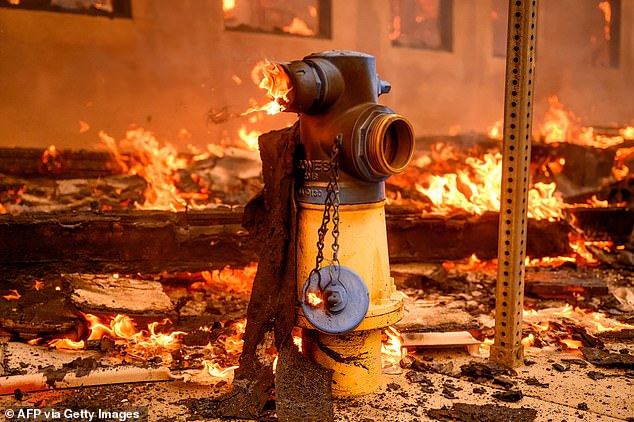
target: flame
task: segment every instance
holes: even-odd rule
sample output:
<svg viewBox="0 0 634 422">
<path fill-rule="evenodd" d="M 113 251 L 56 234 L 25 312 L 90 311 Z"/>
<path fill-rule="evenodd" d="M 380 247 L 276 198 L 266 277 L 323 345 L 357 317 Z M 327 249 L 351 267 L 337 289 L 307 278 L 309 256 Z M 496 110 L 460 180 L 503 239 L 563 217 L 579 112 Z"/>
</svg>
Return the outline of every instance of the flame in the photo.
<svg viewBox="0 0 634 422">
<path fill-rule="evenodd" d="M 398 364 L 406 352 L 403 348 L 402 343 L 402 339 L 399 331 L 393 327 L 388 327 L 383 332 L 385 336 L 385 341 L 383 341 L 381 351 L 384 364 L 386 363 L 396 365 Z"/>
<path fill-rule="evenodd" d="M 254 105 L 242 114 L 244 115 L 259 111 L 264 111 L 270 115 L 276 114 L 285 110 L 287 104 L 291 101 L 289 96 L 292 90 L 290 78 L 281 66 L 266 60 L 257 63 L 252 70 L 251 75 L 253 82 L 261 88 L 267 91 L 268 102 L 263 105 Z"/>
<path fill-rule="evenodd" d="M 44 151 L 41 157 L 41 161 L 46 167 L 47 171 L 53 171 L 60 170 L 62 166 L 61 162 L 59 161 L 60 155 L 55 145 L 49 145 Z"/>
<path fill-rule="evenodd" d="M 598 7 L 604 15 L 604 37 L 606 41 L 611 41 L 611 18 L 612 14 L 610 2 L 608 1 L 601 1 L 598 5 Z"/>
<path fill-rule="evenodd" d="M 289 25 L 283 27 L 282 30 L 287 33 L 306 36 L 312 36 L 316 33 L 311 29 L 310 29 L 307 23 L 298 17 L 294 17 L 292 21 Z"/>
<path fill-rule="evenodd" d="M 494 153 L 486 153 L 482 158 L 474 157 L 466 157 L 465 162 L 469 167 L 465 169 L 458 168 L 454 174 L 438 175 L 426 175 L 427 188 L 417 183 L 415 183 L 416 189 L 430 199 L 437 212 L 445 213 L 455 209 L 461 209 L 473 214 L 480 215 L 488 211 L 499 211 L 500 207 L 501 177 L 501 167 L 502 157 L 500 152 Z M 528 191 L 528 217 L 539 219 L 557 220 L 563 218 L 564 202 L 560 195 L 556 194 L 556 184 L 537 183 Z"/>
<path fill-rule="evenodd" d="M 593 256 L 591 252 L 587 250 L 586 245 L 588 244 L 584 236 L 580 234 L 569 233 L 569 245 L 574 252 L 578 256 L 589 265 L 594 264 L 599 264 L 598 260 Z"/>
<path fill-rule="evenodd" d="M 172 358 L 170 352 L 178 349 L 181 344 L 181 337 L 187 333 L 180 331 L 171 331 L 166 333 L 158 332 L 158 327 L 170 325 L 172 323 L 167 317 L 161 321 L 149 323 L 146 330 L 139 330 L 134 322 L 129 316 L 118 314 L 107 323 L 102 322 L 100 318 L 91 314 L 83 314 L 89 325 L 90 333 L 87 340 L 99 340 L 105 337 L 127 344 L 127 354 L 142 357 L 148 357 L 161 356 L 163 362 L 170 362 Z"/>
<path fill-rule="evenodd" d="M 86 122 L 82 120 L 79 120 L 79 133 L 85 133 L 89 131 L 90 129 L 90 125 Z"/>
<path fill-rule="evenodd" d="M 559 339 L 559 342 L 563 343 L 568 349 L 576 350 L 582 347 L 583 347 L 583 343 L 580 341 L 572 339 Z"/>
<path fill-rule="evenodd" d="M 223 12 L 227 13 L 228 12 L 232 10 L 236 7 L 236 0 L 223 0 L 223 4 L 222 6 Z"/>
<path fill-rule="evenodd" d="M 521 340 L 521 344 L 525 347 L 530 347 L 534 345 L 535 343 L 535 336 L 531 333 L 526 337 Z"/>
<path fill-rule="evenodd" d="M 566 110 L 564 106 L 559 100 L 557 96 L 548 97 L 549 109 L 546 113 L 541 128 L 542 141 L 549 144 L 564 143 L 570 143 L 603 149 L 610 148 L 623 143 L 628 136 L 634 136 L 634 127 L 630 132 L 628 127 L 620 130 L 618 136 L 607 136 L 595 133 L 594 128 L 589 126 L 576 128 L 575 124 L 579 119 L 571 112 Z"/>
<path fill-rule="evenodd" d="M 84 340 L 75 341 L 65 338 L 62 339 L 55 339 L 49 342 L 49 346 L 56 349 L 71 350 L 80 350 L 84 349 L 85 345 Z"/>
<path fill-rule="evenodd" d="M 7 295 L 4 295 L 3 298 L 9 301 L 12 300 L 18 300 L 22 297 L 21 296 L 17 290 L 13 289 L 12 289 L 8 291 L 12 292 L 11 293 Z"/>
<path fill-rule="evenodd" d="M 493 126 L 492 126 L 487 129 L 487 133 L 489 138 L 497 140 L 502 140 L 503 138 L 503 120 L 500 119 L 495 122 Z"/>
<path fill-rule="evenodd" d="M 401 16 L 397 15 L 393 17 L 392 26 L 392 31 L 389 35 L 389 40 L 393 41 L 398 39 L 400 37 L 401 33 Z"/>
<path fill-rule="evenodd" d="M 550 107 L 545 115 L 541 130 L 544 143 L 559 143 L 566 142 L 569 134 L 570 120 L 569 115 L 564 108 L 563 104 L 560 103 L 557 96 L 549 96 L 548 101 Z"/>
<path fill-rule="evenodd" d="M 230 381 L 233 377 L 234 372 L 238 367 L 237 365 L 223 368 L 217 363 L 211 360 L 204 360 L 203 363 L 204 367 L 201 371 L 200 377 L 202 378 L 207 376 L 211 377 L 215 379 L 220 379 Z"/>
<path fill-rule="evenodd" d="M 619 130 L 619 134 L 626 140 L 634 140 L 634 126 L 628 126 Z"/>
<path fill-rule="evenodd" d="M 258 266 L 256 262 L 252 262 L 247 266 L 241 269 L 233 269 L 228 265 L 223 270 L 202 271 L 201 276 L 205 282 L 195 282 L 189 287 L 193 290 L 215 290 L 219 289 L 238 294 L 250 294 Z"/>
<path fill-rule="evenodd" d="M 249 150 L 257 151 L 259 149 L 258 142 L 259 137 L 262 133 L 255 130 L 248 132 L 246 126 L 242 125 L 239 130 L 238 133 L 239 138 L 241 139 Z"/>
<path fill-rule="evenodd" d="M 186 167 L 187 160 L 179 157 L 175 148 L 169 144 L 161 146 L 152 133 L 140 128 L 127 131 L 125 138 L 118 143 L 111 137 L 101 131 L 98 136 L 108 149 L 113 158 L 124 171 L 131 175 L 138 175 L 146 181 L 147 187 L 144 193 L 145 199 L 143 204 L 135 203 L 136 209 L 152 209 L 176 211 L 185 209 L 186 202 L 178 193 L 174 184 L 175 180 L 175 172 Z M 130 150 L 130 157 L 124 157 L 121 152 L 122 148 Z"/>
<path fill-rule="evenodd" d="M 538 328 L 538 331 L 546 331 L 542 328 L 549 327 L 548 323 L 563 319 L 568 319 L 574 321 L 576 325 L 584 328 L 593 333 L 604 331 L 616 331 L 624 329 L 634 329 L 634 325 L 623 323 L 607 317 L 605 313 L 597 312 L 593 312 L 568 304 L 558 308 L 547 308 L 539 310 L 529 309 L 523 309 L 523 316 L 524 322 L 531 324 L 531 326 Z"/>
<path fill-rule="evenodd" d="M 313 307 L 318 307 L 324 302 L 322 298 L 317 294 L 313 292 L 308 292 L 306 296 L 306 303 Z"/>
</svg>

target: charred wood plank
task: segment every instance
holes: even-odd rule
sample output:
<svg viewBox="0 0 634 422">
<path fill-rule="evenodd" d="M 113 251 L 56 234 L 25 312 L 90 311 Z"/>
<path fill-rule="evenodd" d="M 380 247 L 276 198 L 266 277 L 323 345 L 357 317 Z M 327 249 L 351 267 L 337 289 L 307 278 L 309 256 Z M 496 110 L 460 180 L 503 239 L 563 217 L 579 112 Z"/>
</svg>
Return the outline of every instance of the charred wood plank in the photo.
<svg viewBox="0 0 634 422">
<path fill-rule="evenodd" d="M 52 154 L 41 148 L 0 148 L 0 173 L 26 177 L 41 176 L 56 179 L 89 178 L 121 174 L 122 170 L 106 151 L 93 151 L 81 150 L 77 151 L 67 150 L 59 150 Z"/>
<path fill-rule="evenodd" d="M 567 210 L 573 220 L 573 224 L 584 232 L 584 237 L 588 240 L 611 240 L 617 245 L 627 244 L 634 229 L 634 208 L 593 208 L 579 207 Z"/>
<path fill-rule="evenodd" d="M 105 312 L 109 314 L 122 313 L 129 315 L 141 314 L 145 316 L 155 315 L 163 316 L 171 312 L 174 307 L 169 297 L 164 292 L 160 282 L 151 280 L 140 280 L 132 278 L 109 275 L 77 274 L 68 274 L 63 277 L 70 285 L 73 291 L 70 299 L 76 307 L 86 313 Z"/>
<path fill-rule="evenodd" d="M 579 296 L 587 298 L 594 297 L 605 296 L 609 294 L 607 285 L 603 279 L 597 277 L 589 272 L 578 269 L 573 270 L 565 268 L 530 268 L 526 270 L 525 285 L 525 293 L 545 299 L 572 299 Z"/>
<path fill-rule="evenodd" d="M 446 217 L 399 215 L 388 215 L 387 222 L 390 259 L 394 262 L 422 261 L 433 262 L 467 258 L 475 253 L 480 259 L 488 260 L 497 257 L 499 213 L 488 212 L 480 216 L 467 216 L 461 215 Z M 533 258 L 548 256 L 570 255 L 571 251 L 568 238 L 569 226 L 565 221 L 550 222 L 545 220 L 528 220 L 527 255 Z"/>
<path fill-rule="evenodd" d="M 63 272 L 114 272 L 131 273 L 138 272 L 153 273 L 165 271 L 196 271 L 227 266 L 244 266 L 257 259 L 253 242 L 241 225 L 242 210 L 234 208 L 219 208 L 212 210 L 172 213 L 164 211 L 110 211 L 101 213 L 81 212 L 70 214 L 45 213 L 15 216 L 3 216 L 0 221 L 0 269 L 46 267 Z"/>
<path fill-rule="evenodd" d="M 33 269 L 39 268 L 43 271 L 104 273 L 112 272 L 127 273 L 146 273 L 207 270 L 228 265 L 239 267 L 257 260 L 257 244 L 242 226 L 242 209 L 238 207 L 222 207 L 203 211 L 177 212 L 128 210 L 96 212 L 56 213 L 37 213 L 14 216 L 4 215 L 0 219 L 0 270 Z M 488 213 L 482 216 L 425 217 L 417 215 L 387 215 L 387 221 L 390 258 L 392 262 L 436 262 L 467 258 L 475 252 L 480 259 L 496 258 L 498 220 L 497 213 Z M 527 254 L 532 257 L 568 255 L 571 251 L 568 244 L 568 228 L 567 223 L 529 220 Z"/>
<path fill-rule="evenodd" d="M 75 339 L 81 338 L 83 327 L 83 318 L 69 299 L 63 282 L 49 283 L 44 284 L 41 288 L 32 288 L 36 280 L 21 276 L 0 286 L 0 326 L 14 337 L 18 337 L 23 340 L 30 340 L 40 337 L 50 335 L 68 334 Z M 10 300 L 6 297 L 14 297 Z"/>
</svg>

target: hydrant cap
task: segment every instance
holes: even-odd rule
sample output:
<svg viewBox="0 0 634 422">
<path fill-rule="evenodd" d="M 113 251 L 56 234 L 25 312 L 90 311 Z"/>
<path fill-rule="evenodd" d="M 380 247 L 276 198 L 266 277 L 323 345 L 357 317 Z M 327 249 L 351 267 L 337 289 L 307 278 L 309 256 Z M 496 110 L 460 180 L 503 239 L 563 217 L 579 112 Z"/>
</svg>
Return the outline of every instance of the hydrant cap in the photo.
<svg viewBox="0 0 634 422">
<path fill-rule="evenodd" d="M 329 334 L 339 334 L 351 331 L 359 325 L 365 317 L 369 308 L 370 301 L 368 288 L 362 278 L 352 269 L 342 266 L 326 266 L 310 275 L 303 288 L 303 298 L 301 306 L 306 319 L 319 331 Z M 319 292 L 324 299 L 316 305 L 308 299 L 309 293 L 315 293 Z"/>
</svg>

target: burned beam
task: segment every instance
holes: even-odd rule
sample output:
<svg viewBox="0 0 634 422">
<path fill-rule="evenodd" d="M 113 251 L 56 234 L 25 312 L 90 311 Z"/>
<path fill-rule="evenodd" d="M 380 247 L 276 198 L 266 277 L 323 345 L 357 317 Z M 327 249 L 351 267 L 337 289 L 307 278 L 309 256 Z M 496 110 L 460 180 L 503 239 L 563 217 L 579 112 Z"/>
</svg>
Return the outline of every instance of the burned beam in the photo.
<svg viewBox="0 0 634 422">
<path fill-rule="evenodd" d="M 572 300 L 578 297 L 582 297 L 587 298 L 605 296 L 609 294 L 608 288 L 605 281 L 589 272 L 583 271 L 579 269 L 571 270 L 564 268 L 551 269 L 531 268 L 526 271 L 525 286 L 525 293 L 541 298 L 548 299 L 561 299 Z"/>
<path fill-rule="evenodd" d="M 216 209 L 175 213 L 160 211 L 123 211 L 25 214 L 17 216 L 2 216 L 0 222 L 0 268 L 5 276 L 19 270 L 72 273 L 148 273 L 208 270 L 227 266 L 242 267 L 257 259 L 256 246 L 242 225 L 242 208 L 221 207 Z M 438 262 L 467 258 L 474 253 L 482 260 L 496 257 L 498 213 L 488 213 L 481 216 L 421 217 L 417 215 L 392 215 L 388 213 L 387 220 L 390 261 L 395 262 Z M 529 220 L 527 254 L 532 257 L 570 255 L 567 223 Z"/>
<path fill-rule="evenodd" d="M 3 217 L 0 222 L 0 269 L 13 270 L 39 268 L 61 272 L 75 272 L 106 273 L 110 272 L 131 273 L 142 272 L 147 273 L 208 270 L 214 268 L 222 268 L 227 265 L 242 267 L 257 259 L 253 242 L 241 225 L 242 209 L 223 207 L 217 209 L 176 213 L 163 211 L 135 211 L 79 212 L 70 214 L 43 213 Z"/>
<path fill-rule="evenodd" d="M 47 149 L 37 148 L 0 148 L 0 173 L 23 177 L 45 177 L 55 179 L 92 178 L 121 174 L 122 170 L 106 151 L 93 151 L 81 150 L 77 151 L 67 150 L 55 150 L 53 146 Z"/>
<path fill-rule="evenodd" d="M 582 230 L 586 239 L 594 241 L 610 240 L 617 245 L 627 244 L 631 235 L 634 230 L 634 208 L 615 207 L 611 208 L 593 208 L 580 207 L 567 210 L 567 212 L 571 217 L 573 225 Z"/>
<path fill-rule="evenodd" d="M 489 212 L 481 216 L 425 217 L 410 215 L 388 215 L 387 223 L 390 258 L 391 262 L 400 262 L 417 261 L 428 262 L 463 259 L 475 254 L 482 260 L 497 258 L 499 213 Z M 568 238 L 569 226 L 564 221 L 552 222 L 544 220 L 529 220 L 526 254 L 533 258 L 570 255 L 571 251 Z"/>
</svg>

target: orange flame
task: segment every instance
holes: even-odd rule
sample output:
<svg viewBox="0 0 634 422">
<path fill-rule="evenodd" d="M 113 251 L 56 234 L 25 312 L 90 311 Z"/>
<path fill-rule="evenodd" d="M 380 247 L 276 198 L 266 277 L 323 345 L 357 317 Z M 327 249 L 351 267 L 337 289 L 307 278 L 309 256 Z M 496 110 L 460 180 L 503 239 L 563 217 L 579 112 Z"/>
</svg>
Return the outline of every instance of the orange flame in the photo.
<svg viewBox="0 0 634 422">
<path fill-rule="evenodd" d="M 570 118 L 568 113 L 564 108 L 563 104 L 560 103 L 557 96 L 550 96 L 548 100 L 550 107 L 548 111 L 546 112 L 541 130 L 544 143 L 560 143 L 568 141 L 570 122 Z"/>
<path fill-rule="evenodd" d="M 11 293 L 7 295 L 4 295 L 3 298 L 10 301 L 11 300 L 17 300 L 21 298 L 21 296 L 17 290 L 13 289 L 10 290 Z"/>
<path fill-rule="evenodd" d="M 236 7 L 236 0 L 223 0 L 223 7 L 222 5 L 223 10 L 225 13 L 228 12 Z"/>
<path fill-rule="evenodd" d="M 316 33 L 311 29 L 310 29 L 307 23 L 298 17 L 294 17 L 292 21 L 289 25 L 283 27 L 282 30 L 287 33 L 306 36 L 312 36 Z"/>
<path fill-rule="evenodd" d="M 542 326 L 538 329 L 542 331 L 547 326 L 549 321 L 556 321 L 563 318 L 574 320 L 577 325 L 584 328 L 593 333 L 604 331 L 616 331 L 624 329 L 634 329 L 634 325 L 623 323 L 607 317 L 606 314 L 599 312 L 593 312 L 568 304 L 558 308 L 546 308 L 539 310 L 533 310 L 523 309 L 523 318 L 526 323 L 530 323 L 534 327 Z"/>
<path fill-rule="evenodd" d="M 392 364 L 398 364 L 402 358 L 404 353 L 406 353 L 403 348 L 402 343 L 402 339 L 399 331 L 393 327 L 388 327 L 382 332 L 386 335 L 386 340 L 382 344 L 381 350 L 383 361 Z"/>
<path fill-rule="evenodd" d="M 137 355 L 143 357 L 161 356 L 164 362 L 168 362 L 172 360 L 170 352 L 179 348 L 181 343 L 181 337 L 187 333 L 180 331 L 171 331 L 167 333 L 157 332 L 158 327 L 171 324 L 170 320 L 166 318 L 159 322 L 153 322 L 147 325 L 147 330 L 138 330 L 135 323 L 129 316 L 118 314 L 105 325 L 97 316 L 90 314 L 83 314 L 89 325 L 90 332 L 88 340 L 98 340 L 104 337 L 108 337 L 114 340 L 124 341 L 128 346 L 127 350 L 129 354 Z"/>
<path fill-rule="evenodd" d="M 467 157 L 464 162 L 470 167 L 466 169 L 457 169 L 455 174 L 437 175 L 426 175 L 427 188 L 417 183 L 414 185 L 418 191 L 429 198 L 437 212 L 445 213 L 457 209 L 461 209 L 473 214 L 480 215 L 488 211 L 500 211 L 501 175 L 502 155 L 498 152 L 494 153 L 486 153 L 482 158 L 472 157 Z M 528 217 L 553 221 L 563 218 L 564 201 L 556 192 L 556 184 L 537 183 L 528 192 Z"/>
<path fill-rule="evenodd" d="M 598 7 L 604 15 L 604 37 L 606 41 L 611 41 L 611 21 L 612 13 L 611 6 L 609 1 L 601 1 L 598 5 Z"/>
<path fill-rule="evenodd" d="M 495 122 L 494 125 L 488 128 L 487 133 L 489 138 L 497 140 L 502 140 L 503 138 L 503 120 L 500 119 Z"/>
<path fill-rule="evenodd" d="M 322 298 L 317 294 L 313 292 L 308 292 L 306 296 L 306 303 L 313 307 L 318 307 L 324 302 Z"/>
<path fill-rule="evenodd" d="M 574 124 L 579 120 L 573 113 L 565 109 L 564 105 L 560 102 L 557 96 L 548 97 L 549 109 L 545 114 L 541 129 L 542 141 L 546 143 L 570 143 L 603 149 L 609 148 L 623 143 L 627 136 L 634 135 L 634 128 L 631 134 L 627 128 L 621 129 L 618 136 L 608 136 L 596 134 L 593 127 L 584 127 L 576 128 Z"/>
<path fill-rule="evenodd" d="M 49 346 L 56 349 L 73 350 L 79 350 L 84 349 L 85 345 L 83 340 L 78 341 L 74 341 L 66 338 L 62 339 L 55 339 L 49 342 Z"/>
<path fill-rule="evenodd" d="M 580 341 L 572 339 L 561 339 L 558 341 L 562 343 L 569 349 L 576 350 L 582 347 L 583 347 L 583 343 Z"/>
<path fill-rule="evenodd" d="M 239 138 L 243 141 L 245 145 L 249 150 L 256 151 L 259 149 L 258 143 L 258 139 L 261 134 L 262 133 L 255 130 L 247 131 L 246 125 L 242 125 L 239 130 L 238 133 Z"/>
<path fill-rule="evenodd" d="M 252 262 L 247 266 L 241 269 L 233 269 L 228 265 L 223 270 L 202 271 L 201 275 L 205 282 L 195 282 L 190 286 L 192 290 L 197 290 L 222 289 L 228 292 L 239 294 L 250 294 L 258 266 L 256 262 Z"/>
<path fill-rule="evenodd" d="M 49 145 L 42 154 L 41 159 L 42 162 L 46 167 L 48 171 L 60 170 L 62 166 L 61 162 L 59 160 L 59 152 L 55 145 Z"/>
<path fill-rule="evenodd" d="M 98 135 L 115 160 L 127 174 L 142 176 L 148 185 L 144 194 L 145 200 L 143 204 L 135 203 L 136 209 L 152 209 L 176 211 L 185 209 L 186 202 L 178 193 L 174 183 L 177 170 L 187 167 L 187 160 L 179 157 L 175 148 L 169 144 L 161 146 L 152 133 L 140 128 L 127 131 L 125 139 L 118 143 L 102 131 Z M 130 157 L 124 157 L 121 152 L 122 148 L 130 150 Z"/>
<path fill-rule="evenodd" d="M 285 110 L 287 104 L 291 101 L 289 96 L 292 90 L 290 78 L 281 66 L 266 60 L 258 62 L 252 70 L 251 75 L 253 82 L 261 88 L 267 90 L 267 97 L 269 101 L 263 105 L 255 105 L 243 113 L 243 115 L 259 111 L 264 111 L 270 115 L 276 114 Z"/>
<path fill-rule="evenodd" d="M 634 140 L 634 126 L 628 126 L 619 130 L 619 134 L 626 140 Z"/>
<path fill-rule="evenodd" d="M 9 290 L 11 293 L 7 295 L 1 296 L 7 300 L 17 300 L 21 298 L 22 296 L 17 290 L 13 289 Z"/>
</svg>

